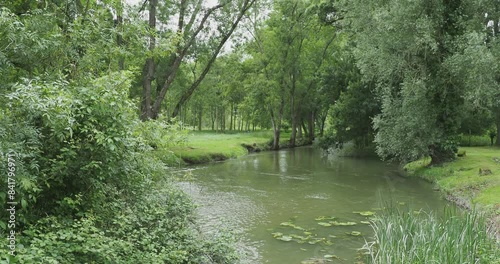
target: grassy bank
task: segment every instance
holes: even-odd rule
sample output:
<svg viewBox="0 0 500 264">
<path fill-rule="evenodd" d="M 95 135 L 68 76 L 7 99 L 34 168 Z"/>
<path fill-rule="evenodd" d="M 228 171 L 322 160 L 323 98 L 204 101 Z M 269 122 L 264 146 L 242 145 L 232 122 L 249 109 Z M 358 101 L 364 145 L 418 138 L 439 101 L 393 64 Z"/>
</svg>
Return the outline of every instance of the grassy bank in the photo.
<svg viewBox="0 0 500 264">
<path fill-rule="evenodd" d="M 435 183 L 438 188 L 447 194 L 447 198 L 462 206 L 469 208 L 475 207 L 484 212 L 489 216 L 492 222 L 493 226 L 497 231 L 497 236 L 500 229 L 500 149 L 493 147 L 464 147 L 459 149 L 465 151 L 465 157 L 458 157 L 455 161 L 444 164 L 440 166 L 433 166 L 429 167 L 430 159 L 424 159 L 413 162 L 406 165 L 405 169 L 409 176 L 416 176 Z"/>
<path fill-rule="evenodd" d="M 272 131 L 244 132 L 234 133 L 236 132 L 217 133 L 213 131 L 193 131 L 188 134 L 186 143 L 182 145 L 172 147 L 171 151 L 184 162 L 188 164 L 197 164 L 234 158 L 248 154 L 250 147 L 250 151 L 255 151 L 268 150 L 273 136 Z M 281 139 L 282 143 L 286 143 L 290 137 L 290 133 L 281 133 Z"/>
</svg>

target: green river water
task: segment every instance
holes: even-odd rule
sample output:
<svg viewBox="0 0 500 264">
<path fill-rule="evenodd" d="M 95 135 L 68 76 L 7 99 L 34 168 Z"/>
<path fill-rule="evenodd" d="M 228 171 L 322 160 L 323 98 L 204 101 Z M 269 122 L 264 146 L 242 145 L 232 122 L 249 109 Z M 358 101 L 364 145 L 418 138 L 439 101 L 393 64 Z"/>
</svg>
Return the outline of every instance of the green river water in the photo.
<svg viewBox="0 0 500 264">
<path fill-rule="evenodd" d="M 238 246 L 243 255 L 242 263 L 252 263 L 292 264 L 313 258 L 321 258 L 327 255 L 334 255 L 340 258 L 330 263 L 354 263 L 357 251 L 372 234 L 370 226 L 359 222 L 369 220 L 355 211 L 370 211 L 375 213 L 388 202 L 404 207 L 411 204 L 412 210 L 424 209 L 442 211 L 446 203 L 432 188 L 430 184 L 420 180 L 400 178 L 397 166 L 371 159 L 335 158 L 324 156 L 321 150 L 310 147 L 304 147 L 273 152 L 265 152 L 249 155 L 241 158 L 218 163 L 189 167 L 175 172 L 180 176 L 186 176 L 191 180 L 179 182 L 179 186 L 192 197 L 198 208 L 199 219 L 204 230 L 216 230 L 222 227 L 227 227 L 236 231 L 241 239 Z M 318 222 L 329 223 L 335 221 L 339 223 L 356 222 L 354 226 L 321 226 Z M 314 220 L 320 216 L 335 217 L 335 219 Z M 347 235 L 353 231 L 361 232 L 360 236 Z M 292 241 L 281 241 L 280 237 Z"/>
</svg>

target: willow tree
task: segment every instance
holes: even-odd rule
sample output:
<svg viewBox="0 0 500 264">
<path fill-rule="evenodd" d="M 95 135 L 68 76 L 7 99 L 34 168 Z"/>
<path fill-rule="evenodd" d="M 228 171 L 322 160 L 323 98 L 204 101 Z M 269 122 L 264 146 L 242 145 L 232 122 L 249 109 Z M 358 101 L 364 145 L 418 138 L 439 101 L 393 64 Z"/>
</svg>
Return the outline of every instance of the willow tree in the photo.
<svg viewBox="0 0 500 264">
<path fill-rule="evenodd" d="M 464 1 L 430 1 L 420 0 L 414 1 L 380 0 L 368 2 L 356 0 L 344 3 L 346 12 L 345 16 L 348 28 L 354 33 L 356 45 L 355 52 L 359 67 L 365 79 L 375 81 L 377 86 L 375 94 L 381 102 L 381 113 L 374 118 L 375 138 L 378 154 L 384 158 L 392 158 L 402 161 L 413 160 L 425 156 L 430 156 L 433 163 L 439 163 L 454 158 L 456 149 L 452 139 L 457 133 L 460 123 L 460 113 L 462 108 L 464 91 L 463 86 L 453 83 L 446 61 L 456 50 L 456 43 L 465 31 L 464 20 L 467 16 Z"/>
</svg>

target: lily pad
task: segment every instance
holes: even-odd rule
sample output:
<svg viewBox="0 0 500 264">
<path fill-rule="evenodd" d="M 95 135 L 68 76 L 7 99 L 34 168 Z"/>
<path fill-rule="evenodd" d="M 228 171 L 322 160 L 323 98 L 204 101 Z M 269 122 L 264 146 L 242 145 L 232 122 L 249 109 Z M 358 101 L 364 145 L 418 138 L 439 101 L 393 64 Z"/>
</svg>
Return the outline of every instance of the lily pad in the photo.
<svg viewBox="0 0 500 264">
<path fill-rule="evenodd" d="M 304 233 L 304 235 L 312 235 L 312 233 L 307 231 L 306 231 L 302 233 Z"/>
<path fill-rule="evenodd" d="M 279 232 L 275 232 L 270 234 L 274 236 L 272 237 L 276 237 L 274 238 L 278 237 L 282 237 L 283 235 L 284 234 Z"/>
<path fill-rule="evenodd" d="M 330 255 L 328 254 L 323 256 L 325 257 L 323 258 L 328 259 L 339 259 L 339 257 L 335 255 Z"/>
<path fill-rule="evenodd" d="M 307 229 L 304 228 L 299 226 L 293 225 L 292 227 L 297 230 L 303 231 Z"/>
<path fill-rule="evenodd" d="M 333 242 L 329 240 L 325 240 L 323 243 L 328 246 L 334 245 L 333 244 Z"/>
<path fill-rule="evenodd" d="M 279 224 L 282 226 L 291 227 L 295 226 L 294 225 L 294 224 L 290 222 L 283 222 Z"/>
<path fill-rule="evenodd" d="M 308 243 L 312 245 L 316 244 L 322 241 L 324 241 L 327 239 L 323 238 L 315 238 L 311 240 L 308 242 Z"/>
<path fill-rule="evenodd" d="M 298 239 L 302 241 L 304 241 L 310 239 L 310 235 L 309 237 L 306 237 L 294 234 L 289 235 L 293 238 Z"/>
<path fill-rule="evenodd" d="M 333 224 L 324 222 L 320 222 L 317 224 L 323 226 L 328 227 L 333 226 L 331 225 Z"/>
<path fill-rule="evenodd" d="M 290 236 L 283 236 L 278 238 L 276 238 L 282 241 L 288 242 L 292 240 L 292 237 Z"/>
<path fill-rule="evenodd" d="M 335 226 L 352 226 L 356 225 L 356 222 L 341 222 L 333 221 L 329 223 Z"/>
<path fill-rule="evenodd" d="M 364 224 L 368 224 L 369 226 L 370 222 L 368 221 L 360 221 L 360 223 Z"/>
<path fill-rule="evenodd" d="M 352 213 L 358 214 L 362 216 L 372 216 L 376 213 L 369 211 L 364 211 L 358 212 L 360 211 L 355 211 Z"/>
<path fill-rule="evenodd" d="M 361 234 L 361 232 L 357 231 L 352 231 L 349 233 L 350 232 L 345 233 L 352 236 L 360 236 Z"/>
</svg>

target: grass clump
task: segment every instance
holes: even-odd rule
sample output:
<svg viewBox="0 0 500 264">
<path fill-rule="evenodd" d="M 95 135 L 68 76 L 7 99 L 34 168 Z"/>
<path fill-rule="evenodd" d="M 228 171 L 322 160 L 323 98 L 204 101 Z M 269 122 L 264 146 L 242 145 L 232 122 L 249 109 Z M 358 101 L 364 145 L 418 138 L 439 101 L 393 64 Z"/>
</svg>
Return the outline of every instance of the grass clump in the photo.
<svg viewBox="0 0 500 264">
<path fill-rule="evenodd" d="M 416 264 L 423 263 L 486 263 L 491 264 L 500 262 L 500 252 L 495 241 L 489 237 L 485 220 L 480 214 L 474 211 L 461 215 L 447 211 L 443 217 L 437 217 L 434 213 L 415 212 L 408 210 L 404 211 L 394 207 L 376 217 L 372 224 L 374 232 L 374 240 L 366 243 L 363 248 L 366 252 L 367 258 L 367 263 L 411 263 Z"/>
</svg>

